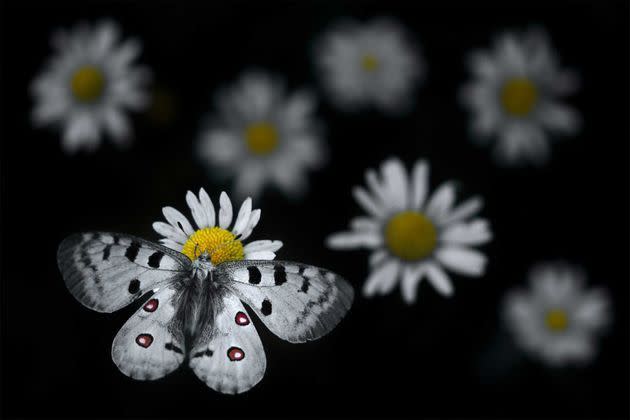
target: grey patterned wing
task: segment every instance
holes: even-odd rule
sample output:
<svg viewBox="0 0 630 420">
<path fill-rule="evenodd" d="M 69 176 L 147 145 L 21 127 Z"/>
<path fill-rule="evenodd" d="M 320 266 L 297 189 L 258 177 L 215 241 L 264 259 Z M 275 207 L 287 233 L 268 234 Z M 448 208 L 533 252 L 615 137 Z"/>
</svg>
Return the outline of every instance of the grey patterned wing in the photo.
<svg viewBox="0 0 630 420">
<path fill-rule="evenodd" d="M 333 272 L 312 266 L 291 262 L 259 260 L 245 260 L 236 262 L 222 263 L 215 271 L 216 281 L 222 282 L 242 300 L 250 306 L 265 325 L 280 338 L 295 343 L 318 339 L 332 330 L 346 314 L 352 304 L 354 293 L 352 288 L 348 282 Z"/>
<path fill-rule="evenodd" d="M 57 258 L 58 265 L 68 289 L 75 298 L 85 306 L 99 312 L 113 312 L 131 303 L 146 293 L 164 284 L 171 283 L 191 272 L 191 262 L 186 256 L 163 246 L 133 236 L 113 233 L 87 232 L 72 235 L 63 240 L 58 249 Z"/>
</svg>

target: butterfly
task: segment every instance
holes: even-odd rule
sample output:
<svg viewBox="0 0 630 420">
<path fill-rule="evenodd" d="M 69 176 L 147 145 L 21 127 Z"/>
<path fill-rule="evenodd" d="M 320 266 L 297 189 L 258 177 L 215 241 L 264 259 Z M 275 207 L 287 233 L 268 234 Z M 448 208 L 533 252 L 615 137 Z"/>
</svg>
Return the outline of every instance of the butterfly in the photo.
<svg viewBox="0 0 630 420">
<path fill-rule="evenodd" d="M 244 301 L 269 330 L 282 339 L 294 343 L 318 339 L 332 330 L 346 314 L 352 304 L 354 293 L 348 282 L 333 272 L 305 264 L 270 260 L 240 260 L 213 265 L 207 251 L 192 261 L 188 256 L 161 245 L 134 236 L 112 233 L 88 232 L 71 235 L 61 242 L 57 255 L 58 265 L 70 293 L 87 308 L 100 312 L 112 313 L 153 292 L 116 335 L 112 347 L 112 359 L 122 373 L 134 379 L 151 380 L 161 378 L 177 369 L 185 360 L 196 375 L 211 388 L 221 393 L 234 394 L 249 390 L 262 379 L 266 366 L 265 352 Z"/>
</svg>

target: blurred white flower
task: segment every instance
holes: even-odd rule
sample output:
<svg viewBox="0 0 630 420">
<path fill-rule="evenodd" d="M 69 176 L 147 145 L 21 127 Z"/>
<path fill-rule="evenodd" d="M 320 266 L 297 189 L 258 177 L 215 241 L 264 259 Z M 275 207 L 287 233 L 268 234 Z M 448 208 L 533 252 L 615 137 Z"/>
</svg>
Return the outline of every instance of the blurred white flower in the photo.
<svg viewBox="0 0 630 420">
<path fill-rule="evenodd" d="M 504 302 L 503 313 L 505 321 L 515 337 L 517 344 L 530 354 L 553 366 L 558 366 L 573 362 L 587 362 L 596 354 L 596 340 L 609 322 L 609 300 L 607 294 L 601 289 L 585 290 L 585 275 L 581 269 L 564 263 L 538 265 L 531 270 L 529 276 L 530 290 L 517 289 L 507 295 Z"/>
<path fill-rule="evenodd" d="M 257 240 L 244 245 L 243 243 L 252 233 L 260 219 L 261 213 L 260 209 L 252 209 L 252 200 L 248 197 L 242 204 L 232 227 L 233 215 L 233 207 L 228 195 L 223 191 L 220 196 L 220 207 L 216 210 L 206 191 L 201 188 L 198 197 L 189 190 L 186 196 L 186 200 L 198 229 L 195 229 L 184 215 L 173 207 L 163 207 L 163 213 L 168 223 L 159 221 L 154 223 L 152 228 L 164 238 L 159 241 L 170 248 L 183 253 L 193 260 L 206 251 L 210 256 L 212 263 L 216 265 L 228 261 L 248 259 L 271 260 L 275 258 L 275 252 L 283 246 L 282 242 L 269 240 Z"/>
<path fill-rule="evenodd" d="M 369 260 L 372 271 L 363 287 L 363 294 L 368 297 L 391 292 L 400 280 L 402 296 L 407 303 L 415 302 L 419 282 L 426 277 L 438 292 L 446 296 L 453 294 L 452 282 L 444 269 L 468 276 L 482 276 L 485 270 L 486 256 L 471 247 L 489 242 L 492 237 L 487 220 L 472 217 L 482 208 L 482 198 L 474 197 L 453 208 L 456 190 L 453 182 L 443 183 L 430 197 L 428 186 L 428 164 L 422 160 L 417 161 L 409 178 L 401 161 L 392 157 L 381 165 L 380 175 L 371 168 L 365 173 L 368 190 L 357 186 L 353 190 L 354 197 L 367 213 L 368 217 L 356 217 L 350 223 L 351 231 L 333 234 L 327 240 L 328 246 L 334 249 L 352 249 L 361 247 L 373 250 Z"/>
<path fill-rule="evenodd" d="M 580 127 L 580 117 L 576 111 L 560 102 L 560 98 L 576 91 L 578 87 L 578 77 L 571 71 L 560 68 L 557 55 L 552 49 L 546 33 L 537 27 L 520 34 L 511 32 L 503 34 L 496 39 L 493 51 L 476 51 L 470 57 L 469 66 L 476 80 L 462 88 L 462 102 L 472 113 L 471 128 L 473 139 L 481 144 L 488 144 L 491 138 L 496 137 L 495 157 L 499 163 L 508 165 L 528 163 L 544 164 L 550 156 L 549 135 L 574 134 Z"/>
<path fill-rule="evenodd" d="M 234 178 L 236 194 L 242 197 L 247 195 L 258 196 L 265 184 L 273 184 L 289 196 L 299 196 L 305 189 L 307 172 L 322 166 L 325 161 L 325 148 L 320 135 L 319 125 L 314 115 L 315 100 L 311 94 L 305 91 L 299 91 L 285 96 L 284 84 L 264 73 L 250 72 L 243 75 L 236 85 L 217 96 L 218 114 L 202 132 L 197 152 L 213 174 Z"/>
<path fill-rule="evenodd" d="M 344 22 L 330 29 L 317 44 L 315 50 L 315 59 L 323 85 L 336 105 L 347 110 L 352 110 L 372 105 L 386 112 L 394 113 L 407 110 L 413 101 L 415 86 L 423 76 L 424 68 L 420 55 L 408 39 L 401 25 L 388 19 L 380 18 L 364 24 L 353 22 Z"/>
<path fill-rule="evenodd" d="M 56 125 L 62 129 L 62 148 L 70 154 L 82 148 L 92 151 L 99 145 L 103 129 L 118 145 L 127 144 L 131 136 L 130 122 L 125 113 L 126 109 L 139 110 L 146 106 L 148 100 L 144 89 L 151 76 L 147 69 L 134 66 L 133 62 L 140 52 L 140 46 L 138 40 L 130 39 L 119 45 L 120 30 L 115 23 L 107 21 L 94 25 L 80 24 L 70 31 L 57 31 L 52 38 L 52 44 L 56 51 L 43 72 L 32 83 L 31 90 L 36 102 L 32 118 L 36 125 Z"/>
</svg>

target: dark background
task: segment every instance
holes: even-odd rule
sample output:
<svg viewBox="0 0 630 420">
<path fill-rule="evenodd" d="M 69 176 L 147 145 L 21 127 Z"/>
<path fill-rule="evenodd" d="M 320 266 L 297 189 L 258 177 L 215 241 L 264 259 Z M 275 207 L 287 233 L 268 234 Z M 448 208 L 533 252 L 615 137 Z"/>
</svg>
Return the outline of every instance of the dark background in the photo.
<svg viewBox="0 0 630 420">
<path fill-rule="evenodd" d="M 628 4 L 622 1 L 329 2 L 118 2 L 84 1 L 3 1 L 1 11 L 1 220 L 2 416 L 7 417 L 185 417 L 208 418 L 251 417 L 465 417 L 622 418 L 628 416 L 628 257 L 629 251 L 628 114 Z M 187 214 L 185 191 L 205 187 L 215 201 L 222 189 L 192 156 L 193 144 L 217 86 L 233 82 L 244 69 L 255 66 L 287 76 L 290 88 L 308 86 L 318 88 L 310 53 L 312 40 L 339 17 L 367 18 L 384 14 L 400 20 L 420 44 L 428 69 L 425 82 L 415 95 L 417 105 L 409 115 L 393 118 L 371 111 L 358 114 L 339 113 L 322 97 L 318 113 L 326 124 L 331 159 L 328 166 L 310 177 L 311 187 L 303 201 L 290 201 L 270 190 L 253 203 L 264 211 L 252 239 L 279 239 L 285 243 L 278 257 L 324 266 L 345 275 L 359 292 L 367 274 L 367 252 L 334 252 L 323 247 L 326 235 L 346 228 L 349 218 L 362 213 L 349 194 L 352 186 L 363 182 L 363 172 L 391 155 L 400 155 L 408 166 L 422 156 L 431 162 L 431 187 L 449 178 L 461 181 L 459 200 L 480 193 L 488 203 L 481 214 L 491 220 L 496 239 L 484 248 L 490 258 L 486 277 L 476 279 L 454 276 L 455 296 L 446 300 L 422 282 L 416 306 L 405 306 L 398 292 L 368 301 L 359 295 L 349 315 L 327 338 L 296 346 L 281 341 L 257 323 L 268 357 L 267 373 L 261 383 L 243 396 L 224 396 L 207 388 L 185 367 L 157 382 L 136 382 L 121 374 L 110 359 L 111 340 L 135 308 L 108 315 L 87 311 L 67 293 L 55 262 L 56 245 L 71 232 L 97 229 L 126 232 L 157 241 L 150 223 L 162 219 L 161 206 L 173 205 Z M 94 154 L 63 155 L 58 132 L 31 128 L 28 86 L 51 53 L 48 37 L 55 28 L 109 16 L 121 23 L 124 35 L 143 39 L 142 63 L 152 68 L 157 85 L 172 99 L 171 111 L 134 117 L 136 138 L 130 150 L 120 151 L 107 142 Z M 523 28 L 536 23 L 546 26 L 564 64 L 579 71 L 584 85 L 569 101 L 580 110 L 585 123 L 579 136 L 555 143 L 550 165 L 539 169 L 501 169 L 493 163 L 489 150 L 472 146 L 467 133 L 468 114 L 456 102 L 457 89 L 471 77 L 464 65 L 464 55 L 474 48 L 487 48 L 497 31 Z M 527 268 L 538 261 L 565 259 L 586 267 L 591 285 L 605 285 L 611 292 L 615 323 L 601 344 L 600 357 L 588 367 L 550 370 L 515 353 L 500 326 L 498 313 L 502 295 L 513 286 L 524 284 Z"/>
</svg>

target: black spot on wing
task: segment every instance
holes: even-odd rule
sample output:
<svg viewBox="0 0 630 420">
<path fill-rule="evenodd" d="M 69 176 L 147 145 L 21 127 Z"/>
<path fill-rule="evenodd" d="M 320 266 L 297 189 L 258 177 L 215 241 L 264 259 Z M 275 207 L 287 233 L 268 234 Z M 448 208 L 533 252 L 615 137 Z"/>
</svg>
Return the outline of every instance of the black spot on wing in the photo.
<svg viewBox="0 0 630 420">
<path fill-rule="evenodd" d="M 134 262 L 138 255 L 141 245 L 140 243 L 136 241 L 132 241 L 129 247 L 126 249 L 125 256 L 129 261 Z"/>
<path fill-rule="evenodd" d="M 304 277 L 303 280 L 303 282 L 301 288 L 300 287 L 299 292 L 307 293 L 309 289 L 310 285 L 310 282 L 308 278 Z"/>
<path fill-rule="evenodd" d="M 249 274 L 248 279 L 249 283 L 254 284 L 258 284 L 261 282 L 262 276 L 260 271 L 257 267 L 253 266 L 249 266 L 248 268 L 247 266 L 248 274 Z"/>
<path fill-rule="evenodd" d="M 150 256 L 148 260 L 148 265 L 153 268 L 159 268 L 160 266 L 160 262 L 162 258 L 164 255 L 164 253 L 160 251 L 157 251 L 150 255 Z"/>
<path fill-rule="evenodd" d="M 261 309 L 261 313 L 266 316 L 270 315 L 272 312 L 272 307 L 271 303 L 268 299 L 264 299 L 262 303 Z"/>
<path fill-rule="evenodd" d="M 110 244 L 105 247 L 103 251 L 103 261 L 107 261 L 108 260 L 110 256 L 111 250 L 112 245 Z"/>
<path fill-rule="evenodd" d="M 287 281 L 287 277 L 285 269 L 285 267 L 279 264 L 274 266 L 274 281 L 276 286 L 279 286 L 283 284 Z"/>
<path fill-rule="evenodd" d="M 170 342 L 165 344 L 165 349 L 176 352 L 176 353 L 183 354 L 183 353 L 182 349 Z"/>
<path fill-rule="evenodd" d="M 128 288 L 128 292 L 131 294 L 133 294 L 137 293 L 140 289 L 140 281 L 137 279 L 133 279 L 129 284 Z"/>
<path fill-rule="evenodd" d="M 209 349 L 204 350 L 206 351 L 200 351 L 194 354 L 192 358 L 196 358 L 205 356 L 210 357 L 213 355 L 213 351 Z"/>
</svg>

